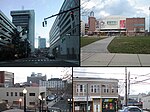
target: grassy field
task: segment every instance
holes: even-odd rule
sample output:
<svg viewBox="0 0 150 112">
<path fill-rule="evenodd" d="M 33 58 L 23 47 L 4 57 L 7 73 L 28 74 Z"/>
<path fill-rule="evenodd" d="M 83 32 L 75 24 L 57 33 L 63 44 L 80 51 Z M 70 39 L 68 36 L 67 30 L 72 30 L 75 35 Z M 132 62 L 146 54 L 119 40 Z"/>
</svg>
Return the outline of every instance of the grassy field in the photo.
<svg viewBox="0 0 150 112">
<path fill-rule="evenodd" d="M 104 37 L 103 38 L 101 37 L 81 37 L 81 45 L 80 43 L 81 47 L 82 47 L 92 43 L 99 40 L 103 39 Z M 105 38 L 106 38 L 107 37 L 105 37 Z"/>
<path fill-rule="evenodd" d="M 125 53 L 140 54 L 150 54 L 150 37 L 146 36 L 148 37 L 141 36 L 138 36 L 134 37 L 115 37 L 113 41 L 109 44 L 108 48 L 109 52 L 114 53 Z"/>
</svg>

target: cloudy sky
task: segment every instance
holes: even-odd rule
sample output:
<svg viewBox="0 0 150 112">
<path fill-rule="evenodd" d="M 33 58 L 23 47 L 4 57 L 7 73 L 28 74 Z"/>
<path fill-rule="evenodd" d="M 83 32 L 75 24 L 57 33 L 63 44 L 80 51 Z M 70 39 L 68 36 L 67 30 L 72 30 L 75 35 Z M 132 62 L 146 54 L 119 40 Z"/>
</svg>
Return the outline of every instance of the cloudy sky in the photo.
<svg viewBox="0 0 150 112">
<path fill-rule="evenodd" d="M 32 72 L 35 72 L 35 74 L 40 73 L 42 73 L 42 75 L 47 75 L 47 79 L 54 78 L 61 78 L 65 75 L 68 74 L 72 74 L 72 68 L 70 67 L 0 67 L 0 71 L 5 71 L 14 73 L 14 81 L 15 83 L 26 82 L 27 80 L 27 76 L 31 76 Z"/>
<path fill-rule="evenodd" d="M 39 46 L 38 45 L 37 43 L 39 42 L 37 40 L 39 35 L 40 36 L 43 38 L 46 38 L 47 44 L 48 47 L 49 43 L 48 45 L 49 37 L 49 32 L 52 26 L 55 19 L 55 17 L 52 18 L 47 21 L 47 27 L 43 27 L 42 24 L 42 23 L 44 19 L 45 18 L 58 13 L 64 1 L 65 0 L 0 0 L 0 9 L 12 22 L 12 18 L 10 14 L 10 11 L 17 10 L 21 10 L 24 6 L 24 10 L 31 10 L 33 9 L 35 13 L 35 47 Z"/>
<path fill-rule="evenodd" d="M 76 77 L 91 77 L 108 78 L 114 78 L 119 80 L 119 93 L 120 95 L 124 95 L 125 94 L 124 89 L 125 83 L 125 67 L 78 67 L 73 69 L 73 76 Z M 146 93 L 150 92 L 150 67 L 127 67 L 127 73 L 128 75 L 130 71 L 130 89 L 131 87 L 130 92 L 131 94 Z"/>
<path fill-rule="evenodd" d="M 146 23 L 146 30 L 148 27 L 149 21 L 148 23 L 149 16 L 149 12 L 150 0 L 81 0 L 81 17 L 82 15 L 81 19 L 87 22 L 87 17 L 89 16 L 89 12 L 94 11 L 94 16 L 98 19 L 102 17 L 105 17 L 111 15 L 119 15 L 127 17 L 145 17 Z"/>
</svg>

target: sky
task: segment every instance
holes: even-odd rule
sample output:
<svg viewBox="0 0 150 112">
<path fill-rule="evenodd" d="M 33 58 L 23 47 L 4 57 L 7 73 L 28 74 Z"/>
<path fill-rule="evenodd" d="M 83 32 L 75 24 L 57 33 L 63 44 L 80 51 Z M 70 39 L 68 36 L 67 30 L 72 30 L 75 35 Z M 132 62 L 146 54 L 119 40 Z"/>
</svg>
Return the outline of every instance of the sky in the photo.
<svg viewBox="0 0 150 112">
<path fill-rule="evenodd" d="M 119 81 L 119 94 L 121 95 L 125 95 L 125 82 L 125 67 L 75 67 L 77 68 L 73 68 L 73 77 L 88 77 L 105 78 L 111 78 L 118 79 Z M 127 67 L 127 74 L 130 74 L 130 94 L 135 95 L 141 93 L 146 93 L 150 92 L 150 67 Z M 144 80 L 146 79 L 148 80 L 144 81 L 141 80 Z M 141 81 L 143 82 L 139 82 L 137 81 Z M 134 83 L 137 82 L 138 82 L 137 84 Z"/>
<path fill-rule="evenodd" d="M 148 29 L 149 19 L 149 8 L 150 0 L 81 0 L 81 19 L 85 21 L 86 23 L 87 21 L 87 19 L 89 15 L 89 12 L 94 11 L 94 16 L 98 19 L 102 17 L 105 17 L 111 15 L 119 15 L 127 17 L 145 17 L 146 25 L 146 29 Z"/>
<path fill-rule="evenodd" d="M 47 44 L 47 48 L 49 45 L 48 43 L 49 39 L 49 32 L 51 28 L 56 17 L 51 18 L 47 20 L 47 27 L 43 27 L 42 24 L 42 23 L 44 19 L 45 18 L 58 13 L 62 5 L 64 0 L 0 0 L 0 9 L 12 22 L 12 18 L 10 14 L 10 11 L 17 10 L 21 10 L 24 6 L 24 10 L 31 10 L 33 9 L 35 13 L 35 46 L 37 49 L 38 45 L 38 36 L 41 36 L 42 38 L 46 38 Z"/>
<path fill-rule="evenodd" d="M 45 74 L 47 77 L 47 79 L 54 78 L 63 78 L 64 75 L 68 74 L 72 74 L 72 68 L 70 67 L 0 67 L 0 71 L 5 71 L 14 73 L 14 82 L 17 83 L 26 82 L 27 80 L 27 76 L 31 76 L 32 72 L 36 73 L 34 74 L 41 73 L 42 73 L 43 77 Z"/>
</svg>

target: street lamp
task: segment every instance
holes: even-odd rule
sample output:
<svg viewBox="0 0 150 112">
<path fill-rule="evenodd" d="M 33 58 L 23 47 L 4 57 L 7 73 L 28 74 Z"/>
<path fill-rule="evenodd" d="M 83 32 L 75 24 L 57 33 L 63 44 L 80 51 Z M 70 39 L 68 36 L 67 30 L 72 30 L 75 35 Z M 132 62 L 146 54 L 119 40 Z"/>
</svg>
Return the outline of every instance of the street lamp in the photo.
<svg viewBox="0 0 150 112">
<path fill-rule="evenodd" d="M 68 99 L 69 107 L 69 112 L 73 112 L 71 111 L 72 103 L 72 99 L 70 98 Z"/>
<path fill-rule="evenodd" d="M 39 94 L 38 98 L 40 102 L 39 112 L 41 112 L 41 106 L 42 96 L 40 95 Z"/>
<path fill-rule="evenodd" d="M 21 110 L 21 105 L 22 99 L 20 97 L 19 102 L 20 108 Z"/>
<path fill-rule="evenodd" d="M 24 98 L 24 112 L 26 112 L 26 95 L 27 91 L 25 87 L 23 90 Z"/>
</svg>

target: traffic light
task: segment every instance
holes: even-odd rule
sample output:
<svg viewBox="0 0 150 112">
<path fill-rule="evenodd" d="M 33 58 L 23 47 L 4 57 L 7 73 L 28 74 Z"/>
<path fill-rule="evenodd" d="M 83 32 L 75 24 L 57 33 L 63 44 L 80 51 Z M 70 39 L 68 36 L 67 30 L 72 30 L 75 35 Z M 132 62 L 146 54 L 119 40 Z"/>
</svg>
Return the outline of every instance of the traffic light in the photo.
<svg viewBox="0 0 150 112">
<path fill-rule="evenodd" d="M 74 20 L 74 12 L 72 10 L 70 13 L 72 20 Z"/>
</svg>

